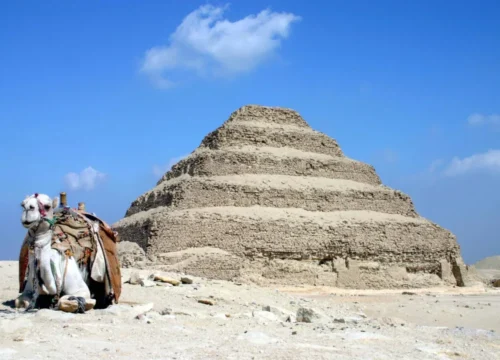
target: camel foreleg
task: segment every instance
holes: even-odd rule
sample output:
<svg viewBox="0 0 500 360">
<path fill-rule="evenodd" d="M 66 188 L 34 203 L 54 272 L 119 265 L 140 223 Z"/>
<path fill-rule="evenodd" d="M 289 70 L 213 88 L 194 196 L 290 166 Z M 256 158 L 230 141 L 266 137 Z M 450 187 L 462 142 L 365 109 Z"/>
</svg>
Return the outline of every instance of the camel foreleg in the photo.
<svg viewBox="0 0 500 360">
<path fill-rule="evenodd" d="M 81 313 L 93 309 L 96 303 L 95 299 L 92 299 L 90 291 L 82 276 L 74 258 L 72 257 L 66 257 L 66 259 L 62 259 L 63 269 L 62 274 L 58 268 L 58 272 L 57 277 L 62 279 L 62 292 L 64 295 L 58 301 L 55 308 L 66 312 L 76 312 Z"/>
<path fill-rule="evenodd" d="M 36 274 L 35 270 L 34 257 L 31 253 L 29 256 L 28 272 L 28 276 L 27 276 L 25 285 L 21 294 L 16 298 L 15 303 L 15 308 L 24 308 L 28 310 L 32 309 L 35 305 L 37 296 L 36 295 L 33 286 L 35 279 Z"/>
</svg>

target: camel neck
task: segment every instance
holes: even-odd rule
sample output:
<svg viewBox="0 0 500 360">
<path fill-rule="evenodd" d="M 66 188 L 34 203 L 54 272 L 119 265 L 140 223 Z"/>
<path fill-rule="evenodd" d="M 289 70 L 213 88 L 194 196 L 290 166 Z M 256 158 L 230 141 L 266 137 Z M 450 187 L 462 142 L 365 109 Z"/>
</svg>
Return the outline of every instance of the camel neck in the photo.
<svg viewBox="0 0 500 360">
<path fill-rule="evenodd" d="M 50 245 L 51 244 L 52 232 L 51 228 L 48 228 L 40 229 L 40 224 L 34 231 L 30 230 L 29 234 L 31 238 L 32 245 L 37 248 L 43 248 Z"/>
</svg>

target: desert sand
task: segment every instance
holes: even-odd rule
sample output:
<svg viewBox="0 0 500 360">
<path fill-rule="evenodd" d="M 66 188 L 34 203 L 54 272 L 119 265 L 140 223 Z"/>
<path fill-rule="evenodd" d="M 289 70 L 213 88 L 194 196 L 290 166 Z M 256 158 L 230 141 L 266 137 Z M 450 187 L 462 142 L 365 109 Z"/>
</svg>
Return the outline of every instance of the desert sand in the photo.
<svg viewBox="0 0 500 360">
<path fill-rule="evenodd" d="M 149 269 L 123 268 L 123 286 L 121 303 L 102 310 L 93 310 L 83 314 L 72 314 L 46 309 L 26 313 L 12 308 L 13 300 L 17 295 L 17 262 L 0 262 L 0 359 L 229 359 L 482 359 L 500 359 L 500 290 L 480 285 L 469 287 L 454 287 L 408 290 L 354 290 L 325 287 L 263 287 L 220 280 L 212 280 L 176 273 L 170 273 Z M 181 281 L 181 276 L 187 276 L 193 283 L 175 286 L 147 279 L 154 274 Z M 139 284 L 126 283 L 132 276 Z M 198 302 L 206 300 L 213 305 Z"/>
</svg>

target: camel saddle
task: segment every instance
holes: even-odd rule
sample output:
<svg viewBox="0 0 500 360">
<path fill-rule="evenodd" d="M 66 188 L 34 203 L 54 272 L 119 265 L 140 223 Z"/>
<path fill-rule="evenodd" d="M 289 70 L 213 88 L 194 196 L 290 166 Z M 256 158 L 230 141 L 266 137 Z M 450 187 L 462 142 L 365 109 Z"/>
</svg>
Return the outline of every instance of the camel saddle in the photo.
<svg viewBox="0 0 500 360">
<path fill-rule="evenodd" d="M 116 245 L 119 240 L 118 234 L 105 222 L 92 214 L 67 208 L 63 208 L 54 214 L 54 221 L 52 242 L 51 247 L 66 256 L 72 256 L 76 261 L 82 274 L 86 274 L 96 282 L 105 284 L 105 294 L 117 303 L 121 293 L 121 278 L 120 265 Z M 21 293 L 24 288 L 29 256 L 29 246 L 27 242 L 28 236 L 26 236 L 21 249 L 19 260 L 19 287 Z M 101 273 L 100 265 L 105 264 L 105 274 Z"/>
</svg>

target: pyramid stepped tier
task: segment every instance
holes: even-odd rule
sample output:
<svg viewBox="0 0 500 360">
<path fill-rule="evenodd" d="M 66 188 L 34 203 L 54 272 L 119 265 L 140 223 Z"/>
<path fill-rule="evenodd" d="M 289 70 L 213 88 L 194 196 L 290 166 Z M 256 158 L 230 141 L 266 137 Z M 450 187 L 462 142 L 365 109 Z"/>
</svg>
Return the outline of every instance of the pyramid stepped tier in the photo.
<svg viewBox="0 0 500 360">
<path fill-rule="evenodd" d="M 364 269 L 373 277 L 374 270 L 389 288 L 396 285 L 387 278 L 386 269 L 399 275 L 400 285 L 407 286 L 412 279 L 408 275 L 419 271 L 433 275 L 436 284 L 439 277 L 445 275 L 447 279 L 452 279 L 453 258 L 459 257 L 459 249 L 452 233 L 424 219 L 370 211 L 351 211 L 313 212 L 300 209 L 285 209 L 255 206 L 247 207 L 215 207 L 180 210 L 172 210 L 162 207 L 138 213 L 123 219 L 117 224 L 122 238 L 132 238 L 147 250 L 149 255 L 168 253 L 193 248 L 210 247 L 224 250 L 241 259 L 262 259 L 288 261 L 289 266 L 302 260 L 315 263 L 321 273 L 333 273 L 337 275 L 321 285 L 357 287 L 362 280 L 355 274 Z M 331 267 L 318 266 L 331 261 Z M 360 265 L 351 268 L 345 262 Z M 334 265 L 337 259 L 342 259 L 340 264 Z M 264 267 L 259 270 L 264 273 L 268 270 Z M 214 269 L 215 278 L 218 272 Z"/>
<path fill-rule="evenodd" d="M 238 109 L 232 113 L 226 123 L 241 122 L 257 122 L 269 124 L 273 124 L 290 125 L 310 129 L 310 127 L 300 114 L 293 109 L 281 108 L 275 108 L 259 106 L 253 106 L 245 106 Z"/>
<path fill-rule="evenodd" d="M 188 174 L 192 176 L 216 176 L 246 174 L 259 174 L 305 176 L 322 177 L 332 179 L 340 179 L 351 180 L 378 186 L 381 182 L 373 166 L 344 157 L 337 157 L 321 154 L 306 152 L 288 147 L 279 148 L 269 147 L 241 146 L 239 147 L 229 147 L 222 150 L 212 150 L 205 148 L 200 148 L 178 163 L 159 180 L 158 184 L 184 174 Z"/>
<path fill-rule="evenodd" d="M 167 270 L 184 272 L 199 276 L 269 285 L 321 285 L 351 288 L 413 288 L 449 285 L 466 286 L 474 283 L 474 279 L 461 257 L 459 246 L 453 233 L 418 215 L 409 195 L 383 185 L 373 166 L 346 157 L 335 140 L 315 130 L 294 110 L 250 105 L 234 111 L 226 122 L 205 137 L 198 148 L 176 164 L 158 181 L 156 187 L 133 200 L 124 218 L 114 225 L 122 240 L 136 242 L 145 252 L 152 263 Z"/>
<path fill-rule="evenodd" d="M 202 142 L 201 146 L 211 149 L 223 149 L 227 147 L 247 145 L 275 147 L 291 147 L 303 151 L 334 156 L 344 156 L 336 141 L 326 135 L 306 127 L 251 121 L 234 121 L 225 124 L 205 137 Z"/>
<path fill-rule="evenodd" d="M 415 217 L 417 216 L 411 199 L 406 195 L 398 191 L 382 186 L 375 186 L 353 181 L 323 178 L 276 175 L 244 175 L 217 176 L 213 177 L 192 177 L 187 174 L 162 183 L 133 202 L 126 216 L 160 206 L 167 206 L 177 209 L 184 209 L 200 207 L 221 206 L 238 206 L 243 207 L 256 205 L 283 208 L 300 208 L 313 211 L 359 210 L 370 210 L 393 214 L 397 214 Z"/>
<path fill-rule="evenodd" d="M 159 253 L 182 250 L 186 248 L 211 246 L 231 252 L 236 255 L 257 257 L 268 254 L 272 257 L 297 259 L 304 258 L 319 260 L 329 257 L 369 258 L 375 261 L 390 262 L 396 259 L 412 262 L 427 262 L 447 258 L 458 251 L 453 235 L 449 232 L 423 218 L 415 218 L 372 211 L 350 211 L 316 212 L 299 209 L 285 209 L 259 206 L 241 207 L 211 207 L 180 210 L 171 210 L 165 207 L 161 207 L 132 215 L 121 220 L 118 224 L 123 230 L 128 227 L 148 228 L 147 237 L 140 240 L 147 243 L 148 252 Z"/>
</svg>

